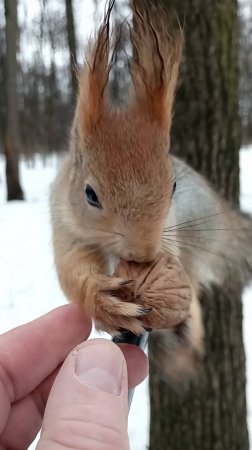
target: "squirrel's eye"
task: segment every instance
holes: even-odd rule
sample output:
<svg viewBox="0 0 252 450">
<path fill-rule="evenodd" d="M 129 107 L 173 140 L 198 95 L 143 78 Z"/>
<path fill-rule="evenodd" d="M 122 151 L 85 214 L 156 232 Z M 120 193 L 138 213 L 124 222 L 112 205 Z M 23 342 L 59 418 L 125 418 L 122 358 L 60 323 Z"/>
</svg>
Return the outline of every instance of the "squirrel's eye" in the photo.
<svg viewBox="0 0 252 450">
<path fill-rule="evenodd" d="M 101 209 L 102 207 L 101 203 L 99 201 L 95 192 L 91 186 L 87 184 L 86 187 L 85 191 L 87 200 L 90 205 Z"/>
<path fill-rule="evenodd" d="M 173 195 L 176 189 L 177 183 L 176 185 L 176 180 L 173 185 L 172 194 Z"/>
</svg>

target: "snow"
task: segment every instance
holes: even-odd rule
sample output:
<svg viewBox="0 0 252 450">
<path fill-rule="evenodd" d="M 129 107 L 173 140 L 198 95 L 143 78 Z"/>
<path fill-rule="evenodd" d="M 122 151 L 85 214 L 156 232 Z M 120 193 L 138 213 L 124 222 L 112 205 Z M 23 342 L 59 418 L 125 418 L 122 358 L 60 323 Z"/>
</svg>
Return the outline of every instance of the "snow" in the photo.
<svg viewBox="0 0 252 450">
<path fill-rule="evenodd" d="M 252 288 L 250 287 L 243 292 L 243 307 L 244 305 L 243 313 L 244 317 L 243 326 L 244 341 L 247 360 L 247 397 L 248 419 L 248 424 L 250 439 L 250 447 L 252 450 L 252 345 L 251 347 L 252 339 Z M 252 146 L 245 148 L 240 152 L 240 164 L 241 196 L 240 195 L 241 208 L 245 211 L 252 213 L 252 180 L 251 176 L 252 160 Z M 251 244 L 251 250 L 252 248 L 252 242 Z"/>
<path fill-rule="evenodd" d="M 55 176 L 59 160 L 54 155 L 44 162 L 40 156 L 35 156 L 33 164 L 28 164 L 21 160 L 21 177 L 27 201 L 6 203 L 5 199 L 4 160 L 0 155 L 0 271 L 1 275 L 0 292 L 0 333 L 33 319 L 66 302 L 58 284 L 53 263 L 48 202 L 49 188 Z M 149 405 L 148 400 L 148 380 L 146 380 L 136 389 L 129 417 L 129 430 L 131 450 L 146 450 L 148 446 Z M 247 385 L 248 417 L 251 437 L 252 435 L 252 350 L 251 346 L 252 338 L 252 291 L 250 287 L 244 294 L 244 336 L 247 358 Z M 252 183 L 250 169 L 252 165 L 252 146 L 240 152 L 241 186 L 241 204 L 243 209 L 252 212 Z M 35 443 L 29 449 L 35 449 Z"/>
</svg>

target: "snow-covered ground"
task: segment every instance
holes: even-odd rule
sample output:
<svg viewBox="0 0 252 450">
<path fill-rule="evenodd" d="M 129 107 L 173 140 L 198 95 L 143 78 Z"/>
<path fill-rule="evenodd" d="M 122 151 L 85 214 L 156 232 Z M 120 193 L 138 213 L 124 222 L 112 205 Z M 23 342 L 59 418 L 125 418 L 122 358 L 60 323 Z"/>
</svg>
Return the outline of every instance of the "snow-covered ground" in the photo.
<svg viewBox="0 0 252 450">
<path fill-rule="evenodd" d="M 243 294 L 243 303 L 244 307 L 243 312 L 244 317 L 243 324 L 244 341 L 247 360 L 247 396 L 248 418 L 248 424 L 250 440 L 250 449 L 252 450 L 252 326 L 251 328 L 252 320 L 252 287 L 248 287 Z M 240 198 L 241 208 L 245 211 L 252 213 L 252 180 L 251 176 L 252 164 L 252 146 L 240 150 L 240 168 L 241 194 Z M 252 250 L 252 241 L 251 243 L 251 252 Z"/>
<path fill-rule="evenodd" d="M 60 290 L 58 285 L 53 263 L 50 232 L 48 200 L 49 187 L 54 178 L 58 163 L 56 157 L 52 157 L 44 164 L 40 157 L 36 156 L 34 166 L 27 166 L 22 160 L 21 167 L 21 177 L 27 201 L 6 203 L 5 198 L 4 167 L 3 159 L 0 155 L 0 271 L 1 275 L 0 288 L 0 333 L 33 319 L 66 302 L 64 297 Z M 129 419 L 129 430 L 131 446 L 131 450 L 146 450 L 148 445 L 148 427 L 149 415 L 148 392 L 148 379 L 136 389 Z M 252 339 L 252 290 L 248 288 L 244 295 L 244 335 L 247 357 L 247 373 L 248 381 L 247 392 L 250 433 L 252 437 Z M 241 203 L 243 208 L 252 212 L 252 182 L 251 178 L 252 158 L 252 147 L 242 150 L 240 155 L 241 177 Z M 34 444 L 30 448 L 35 448 Z"/>
</svg>

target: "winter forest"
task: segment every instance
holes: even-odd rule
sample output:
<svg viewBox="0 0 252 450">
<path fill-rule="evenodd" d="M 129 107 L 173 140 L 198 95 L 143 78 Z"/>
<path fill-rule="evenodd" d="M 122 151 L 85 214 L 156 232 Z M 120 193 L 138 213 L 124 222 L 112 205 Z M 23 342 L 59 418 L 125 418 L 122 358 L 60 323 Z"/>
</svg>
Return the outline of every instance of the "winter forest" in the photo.
<svg viewBox="0 0 252 450">
<path fill-rule="evenodd" d="M 53 259 L 49 206 L 50 187 L 68 148 L 78 89 L 78 74 L 84 63 L 88 40 L 100 24 L 106 0 L 0 0 L 0 335 L 20 325 L 30 321 L 67 302 L 58 284 Z M 171 140 L 171 152 L 184 160 L 207 180 L 223 198 L 244 212 L 252 214 L 252 0 L 147 0 L 151 3 L 160 3 L 164 9 L 173 11 L 183 31 L 184 41 L 182 61 L 174 106 Z M 161 379 L 154 361 L 159 342 L 155 335 L 150 337 L 148 351 L 150 365 L 149 376 L 136 390 L 129 416 L 129 437 L 131 450 L 252 450 L 252 332 L 252 288 L 243 290 L 239 279 L 230 276 L 226 285 L 202 292 L 201 299 L 205 332 L 205 350 L 200 362 L 196 381 L 191 379 L 182 388 Z M 119 107 L 125 102 L 130 79 L 125 48 L 130 52 L 129 36 L 123 27 L 110 79 L 110 95 L 113 103 Z M 112 13 L 114 24 L 129 20 L 134 25 L 127 0 L 116 0 Z M 182 175 L 178 175 L 176 196 L 183 195 L 183 190 L 179 191 L 179 180 Z M 200 240 L 192 244 L 195 248 L 201 244 Z M 97 331 L 92 331 L 91 337 L 98 337 Z M 8 448 L 2 445 L 0 427 L 0 448 Z M 36 439 L 29 448 L 35 449 Z"/>
</svg>

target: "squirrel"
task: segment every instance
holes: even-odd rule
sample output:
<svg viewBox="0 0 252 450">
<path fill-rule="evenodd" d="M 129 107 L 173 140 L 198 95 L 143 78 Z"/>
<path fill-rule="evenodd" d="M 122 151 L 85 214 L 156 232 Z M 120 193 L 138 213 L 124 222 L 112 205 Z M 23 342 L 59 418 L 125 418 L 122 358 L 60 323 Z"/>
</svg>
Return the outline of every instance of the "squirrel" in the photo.
<svg viewBox="0 0 252 450">
<path fill-rule="evenodd" d="M 79 93 L 71 132 L 70 149 L 53 185 L 51 193 L 51 214 L 55 263 L 61 287 L 69 300 L 81 304 L 99 328 L 113 334 L 119 329 L 126 329 L 138 333 L 142 331 L 141 317 L 149 311 L 136 303 L 123 302 L 112 294 L 132 281 L 111 276 L 119 260 L 142 262 L 152 261 L 162 252 L 169 252 L 179 259 L 191 281 L 193 293 L 187 328 L 190 349 L 188 357 L 184 348 L 173 353 L 172 362 L 178 367 L 187 364 L 192 352 L 202 352 L 204 335 L 199 298 L 202 287 L 208 288 L 213 284 L 223 284 L 229 273 L 234 269 L 244 285 L 250 278 L 252 267 L 252 253 L 248 247 L 249 235 L 252 239 L 251 221 L 247 216 L 233 209 L 212 189 L 207 181 L 181 160 L 170 154 L 170 133 L 173 105 L 183 46 L 183 34 L 181 29 L 175 31 L 166 13 L 158 4 L 154 6 L 147 0 L 131 2 L 134 24 L 130 29 L 132 55 L 129 61 L 132 89 L 126 105 L 118 109 L 111 104 L 108 94 L 109 79 L 118 40 L 111 37 L 111 14 L 115 0 L 110 0 L 102 23 L 93 42 L 89 43 L 87 61 L 79 79 Z M 173 330 L 161 330 L 159 334 L 174 339 Z"/>
</svg>

